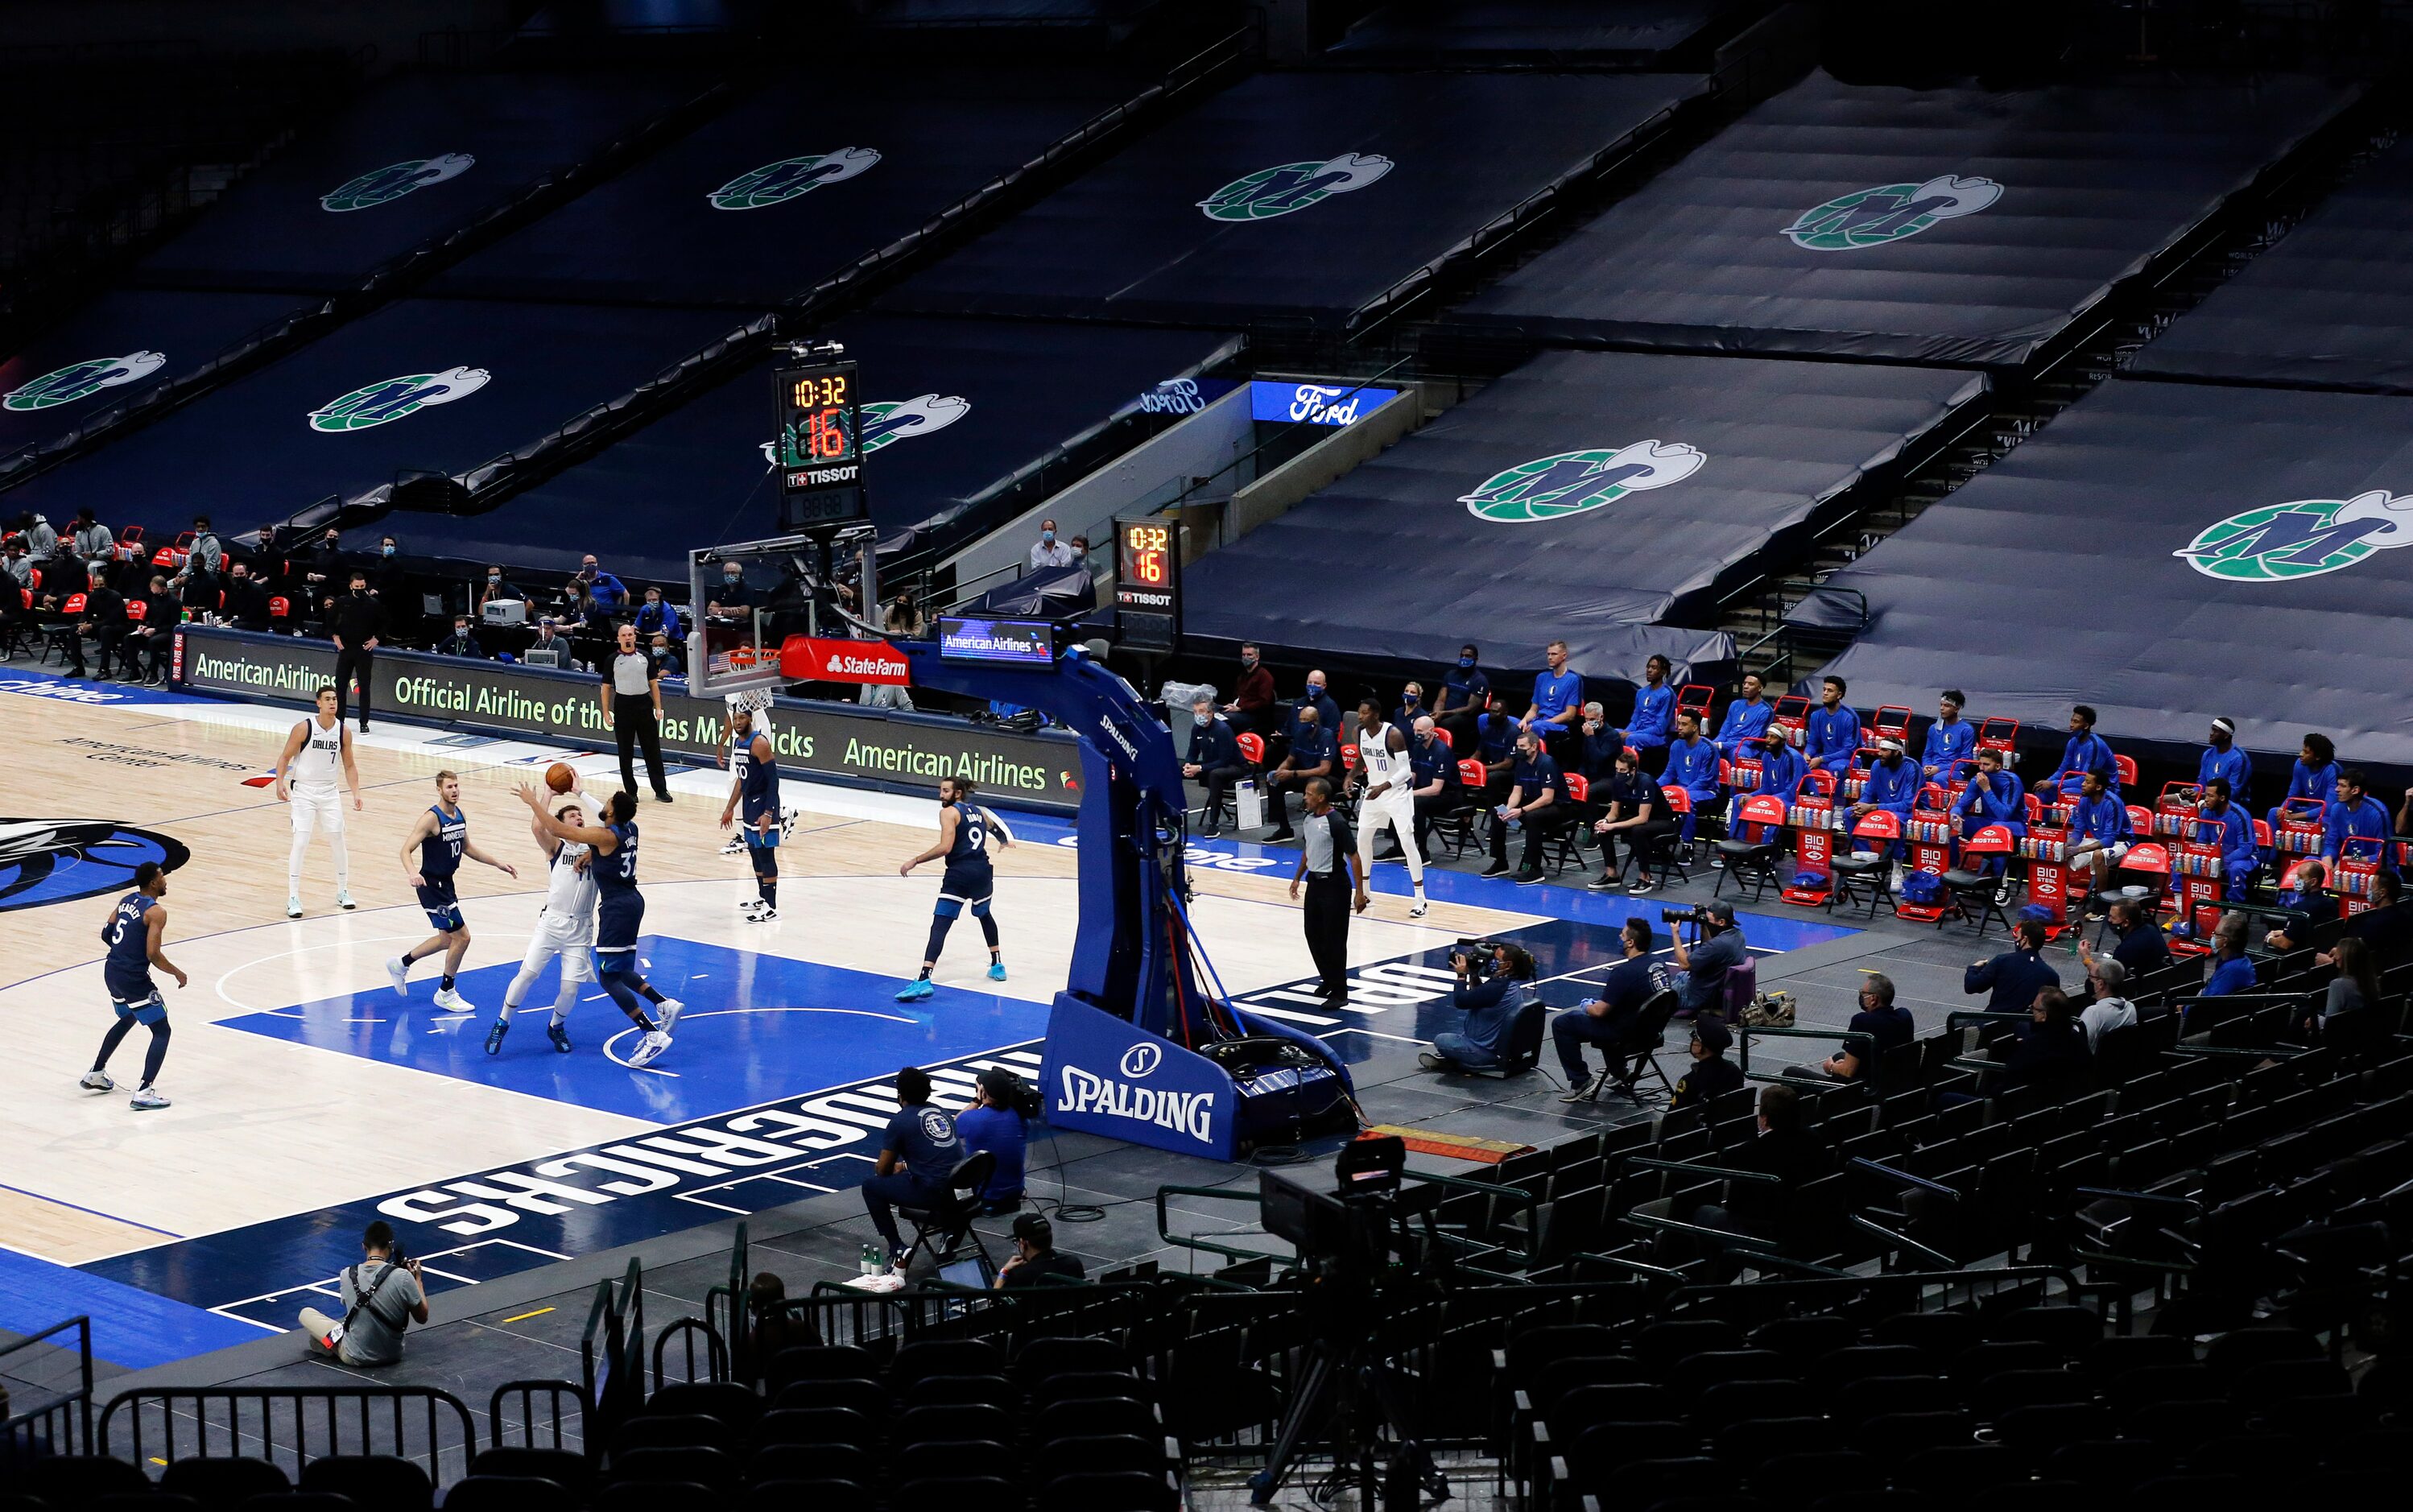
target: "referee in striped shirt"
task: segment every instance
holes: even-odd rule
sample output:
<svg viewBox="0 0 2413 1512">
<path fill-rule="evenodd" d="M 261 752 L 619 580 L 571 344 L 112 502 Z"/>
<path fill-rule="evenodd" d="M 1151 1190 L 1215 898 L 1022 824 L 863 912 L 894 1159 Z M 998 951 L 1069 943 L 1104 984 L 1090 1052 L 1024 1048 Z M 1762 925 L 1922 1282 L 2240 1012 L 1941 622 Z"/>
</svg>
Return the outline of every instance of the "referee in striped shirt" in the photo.
<svg viewBox="0 0 2413 1512">
<path fill-rule="evenodd" d="M 638 790 L 633 767 L 635 748 L 642 741 L 655 798 L 663 803 L 674 801 L 667 786 L 659 742 L 661 705 L 659 663 L 649 650 L 640 648 L 633 624 L 622 624 L 617 630 L 617 647 L 604 668 L 601 699 L 604 722 L 615 731 L 624 789 L 632 794 Z"/>
</svg>

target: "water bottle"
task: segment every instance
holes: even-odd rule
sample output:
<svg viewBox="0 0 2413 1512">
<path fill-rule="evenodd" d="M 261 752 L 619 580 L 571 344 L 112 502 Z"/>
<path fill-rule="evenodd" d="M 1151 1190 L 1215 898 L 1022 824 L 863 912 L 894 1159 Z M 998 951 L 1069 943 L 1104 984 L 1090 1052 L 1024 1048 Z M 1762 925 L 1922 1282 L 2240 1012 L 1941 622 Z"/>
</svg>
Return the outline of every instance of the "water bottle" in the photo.
<svg viewBox="0 0 2413 1512">
<path fill-rule="evenodd" d="M 867 1277 L 879 1275 L 884 1268 L 879 1246 L 867 1243 L 863 1249 L 860 1263 L 861 1273 Z"/>
</svg>

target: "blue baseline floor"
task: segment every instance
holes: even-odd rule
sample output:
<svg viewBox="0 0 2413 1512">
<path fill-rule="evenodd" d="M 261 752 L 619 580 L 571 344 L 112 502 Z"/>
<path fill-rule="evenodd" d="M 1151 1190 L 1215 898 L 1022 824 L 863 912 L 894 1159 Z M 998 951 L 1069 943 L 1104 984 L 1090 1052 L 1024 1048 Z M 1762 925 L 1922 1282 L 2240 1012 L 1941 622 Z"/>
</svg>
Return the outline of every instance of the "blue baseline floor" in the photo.
<svg viewBox="0 0 2413 1512">
<path fill-rule="evenodd" d="M 905 980 L 652 934 L 639 941 L 648 978 L 658 989 L 686 1003 L 671 1050 L 646 1070 L 633 1070 L 606 1057 L 605 1045 L 623 1059 L 633 1049 L 635 1030 L 611 1001 L 582 1001 L 569 1022 L 574 1053 L 556 1054 L 543 1033 L 557 980 L 554 967 L 532 990 L 497 1057 L 484 1055 L 483 1041 L 517 964 L 489 966 L 462 973 L 456 986 L 480 1011 L 466 1016 L 440 1014 L 431 1002 L 437 978 L 431 963 L 421 963 L 406 999 L 385 986 L 221 1020 L 230 1028 L 664 1124 L 680 1122 L 936 1061 L 1043 1037 L 1050 1005 L 940 986 L 933 998 L 909 1005 L 893 1001 Z M 582 999 L 599 996 L 600 987 L 582 984 Z"/>
<path fill-rule="evenodd" d="M 144 1369 L 259 1339 L 261 1331 L 242 1322 L 114 1280 L 0 1247 L 0 1330 L 27 1336 L 81 1314 L 90 1317 L 96 1358 L 127 1369 Z"/>
</svg>

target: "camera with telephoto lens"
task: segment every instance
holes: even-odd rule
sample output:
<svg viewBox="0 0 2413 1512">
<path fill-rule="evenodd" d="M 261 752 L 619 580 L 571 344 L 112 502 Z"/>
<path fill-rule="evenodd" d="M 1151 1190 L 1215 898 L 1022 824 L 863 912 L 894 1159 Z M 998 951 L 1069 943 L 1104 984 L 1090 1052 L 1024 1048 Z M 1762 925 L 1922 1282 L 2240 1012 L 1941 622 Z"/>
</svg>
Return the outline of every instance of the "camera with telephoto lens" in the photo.
<svg viewBox="0 0 2413 1512">
<path fill-rule="evenodd" d="M 1486 939 L 1460 939 L 1452 946 L 1449 957 L 1454 967 L 1463 960 L 1470 976 L 1480 977 L 1489 974 L 1497 965 L 1496 954 L 1499 942 Z"/>
<path fill-rule="evenodd" d="M 1696 904 L 1687 907 L 1662 907 L 1659 912 L 1661 921 L 1664 925 L 1700 924 L 1706 922 L 1709 916 L 1705 905 Z"/>
</svg>

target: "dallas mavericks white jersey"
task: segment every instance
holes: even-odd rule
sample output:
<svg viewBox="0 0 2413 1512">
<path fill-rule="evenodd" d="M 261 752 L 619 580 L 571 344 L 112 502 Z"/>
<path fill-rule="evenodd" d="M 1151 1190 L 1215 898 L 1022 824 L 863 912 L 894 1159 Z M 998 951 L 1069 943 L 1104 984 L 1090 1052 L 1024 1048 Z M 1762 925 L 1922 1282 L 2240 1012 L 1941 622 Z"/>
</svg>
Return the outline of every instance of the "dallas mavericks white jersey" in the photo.
<svg viewBox="0 0 2413 1512">
<path fill-rule="evenodd" d="M 288 770 L 288 782 L 292 788 L 315 793 L 335 792 L 339 786 L 344 732 L 340 720 L 334 728 L 321 728 L 315 715 L 303 721 L 304 740 Z"/>
<path fill-rule="evenodd" d="M 1381 732 L 1369 734 L 1361 733 L 1358 749 L 1369 786 L 1388 783 L 1389 789 L 1379 801 L 1387 802 L 1396 798 L 1414 795 L 1413 765 L 1408 751 L 1391 752 L 1387 743 L 1391 726 L 1385 725 Z"/>
<path fill-rule="evenodd" d="M 548 936 L 564 944 L 591 944 L 599 887 L 590 868 L 583 870 L 575 864 L 589 853 L 590 848 L 585 843 L 566 841 L 559 846 L 551 867 L 545 905 L 540 926 Z"/>
</svg>

